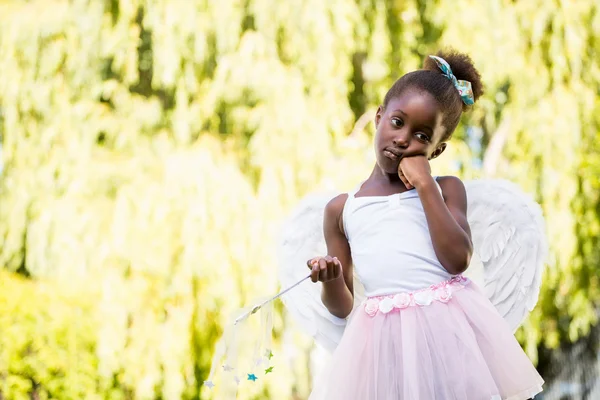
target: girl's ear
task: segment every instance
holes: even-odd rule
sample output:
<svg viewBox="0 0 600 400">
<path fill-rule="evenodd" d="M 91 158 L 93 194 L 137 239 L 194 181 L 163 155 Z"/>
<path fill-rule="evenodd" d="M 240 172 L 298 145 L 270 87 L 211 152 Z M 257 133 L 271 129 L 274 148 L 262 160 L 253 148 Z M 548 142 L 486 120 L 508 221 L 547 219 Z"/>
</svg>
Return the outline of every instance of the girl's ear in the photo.
<svg viewBox="0 0 600 400">
<path fill-rule="evenodd" d="M 448 145 L 444 142 L 445 143 L 440 143 L 438 146 L 431 155 L 429 159 L 434 159 L 436 158 L 443 153 L 447 146 Z"/>
<path fill-rule="evenodd" d="M 375 118 L 375 127 L 377 128 L 380 121 L 384 112 L 384 110 L 382 106 L 380 105 L 378 108 Z"/>
</svg>

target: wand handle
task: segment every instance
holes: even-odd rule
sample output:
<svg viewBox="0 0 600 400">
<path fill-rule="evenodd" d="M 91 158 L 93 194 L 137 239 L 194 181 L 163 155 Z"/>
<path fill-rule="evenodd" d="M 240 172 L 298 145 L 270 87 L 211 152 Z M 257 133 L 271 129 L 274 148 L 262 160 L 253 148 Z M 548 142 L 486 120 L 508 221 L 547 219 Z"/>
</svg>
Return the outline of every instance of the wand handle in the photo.
<svg viewBox="0 0 600 400">
<path fill-rule="evenodd" d="M 256 313 L 261 307 L 270 302 L 278 298 L 289 291 L 297 286 L 304 281 L 310 278 L 312 274 L 310 274 L 300 280 L 284 290 L 283 290 L 274 296 L 264 301 L 260 304 L 253 307 L 252 309 L 236 319 L 234 325 L 241 321 L 245 319 L 250 315 Z"/>
</svg>

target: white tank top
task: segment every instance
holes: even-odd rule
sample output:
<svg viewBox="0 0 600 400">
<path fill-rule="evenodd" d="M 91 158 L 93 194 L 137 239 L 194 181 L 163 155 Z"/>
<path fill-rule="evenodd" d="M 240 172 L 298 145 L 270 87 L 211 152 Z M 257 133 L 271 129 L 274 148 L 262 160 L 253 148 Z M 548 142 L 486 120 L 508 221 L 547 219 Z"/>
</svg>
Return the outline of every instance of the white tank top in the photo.
<svg viewBox="0 0 600 400">
<path fill-rule="evenodd" d="M 376 296 L 418 290 L 449 279 L 453 276 L 444 269 L 435 253 L 422 204 L 416 190 L 385 196 L 354 197 L 359 188 L 349 194 L 343 210 L 343 227 L 350 246 L 353 263 L 357 275 L 364 286 L 366 296 Z"/>
</svg>

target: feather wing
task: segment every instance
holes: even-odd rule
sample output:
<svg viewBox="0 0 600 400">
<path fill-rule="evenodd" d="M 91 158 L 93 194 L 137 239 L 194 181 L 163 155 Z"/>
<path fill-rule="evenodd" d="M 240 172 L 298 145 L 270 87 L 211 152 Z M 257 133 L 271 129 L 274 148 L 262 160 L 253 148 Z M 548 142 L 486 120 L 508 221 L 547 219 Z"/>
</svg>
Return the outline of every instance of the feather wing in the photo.
<svg viewBox="0 0 600 400">
<path fill-rule="evenodd" d="M 534 307 L 538 299 L 544 266 L 548 253 L 548 243 L 545 231 L 545 223 L 541 208 L 536 202 L 513 183 L 503 180 L 474 180 L 465 183 L 468 201 L 468 219 L 472 232 L 473 245 L 476 255 L 466 274 L 480 284 L 487 296 L 514 331 L 518 328 L 528 314 Z"/>
</svg>

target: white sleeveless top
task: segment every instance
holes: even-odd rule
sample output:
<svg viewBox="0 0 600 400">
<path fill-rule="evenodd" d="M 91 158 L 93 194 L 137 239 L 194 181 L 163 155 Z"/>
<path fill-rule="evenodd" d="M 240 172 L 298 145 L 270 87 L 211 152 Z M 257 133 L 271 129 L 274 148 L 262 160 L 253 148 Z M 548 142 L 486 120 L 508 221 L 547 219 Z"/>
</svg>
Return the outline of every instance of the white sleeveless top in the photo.
<svg viewBox="0 0 600 400">
<path fill-rule="evenodd" d="M 354 268 L 365 289 L 365 295 L 369 297 L 419 290 L 452 278 L 451 274 L 446 271 L 439 261 L 435 253 L 422 204 L 415 189 L 398 194 L 382 196 L 354 197 L 358 189 L 349 194 L 343 210 L 343 227 L 350 246 Z"/>
</svg>

